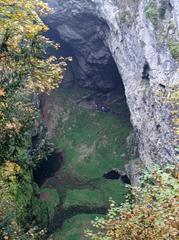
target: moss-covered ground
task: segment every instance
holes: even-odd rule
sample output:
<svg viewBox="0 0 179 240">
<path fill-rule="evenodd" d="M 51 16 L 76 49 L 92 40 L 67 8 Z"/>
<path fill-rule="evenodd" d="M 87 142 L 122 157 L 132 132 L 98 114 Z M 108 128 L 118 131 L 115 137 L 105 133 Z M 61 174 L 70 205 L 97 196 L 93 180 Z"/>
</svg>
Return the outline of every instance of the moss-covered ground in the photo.
<svg viewBox="0 0 179 240">
<path fill-rule="evenodd" d="M 128 109 L 125 102 L 125 98 L 116 94 L 108 95 L 104 100 L 104 95 L 87 90 L 75 88 L 69 89 L 56 90 L 51 96 L 48 96 L 44 104 L 44 109 L 46 117 L 46 122 L 50 130 L 50 134 L 51 140 L 59 150 L 63 150 L 64 156 L 64 160 L 63 167 L 57 171 L 54 177 L 47 179 L 41 190 L 43 192 L 43 188 L 55 189 L 59 196 L 60 202 L 57 207 L 57 197 L 53 197 L 46 199 L 49 203 L 51 214 L 53 214 L 56 207 L 67 209 L 71 207 L 107 207 L 109 203 L 109 198 L 112 197 L 115 201 L 119 203 L 123 201 L 126 190 L 125 185 L 119 180 L 108 180 L 103 178 L 103 174 L 114 168 L 122 170 L 127 162 L 127 154 L 126 139 L 131 129 L 129 118 Z M 67 221 L 60 232 L 61 237 L 56 239 L 74 240 L 84 238 L 79 238 L 79 233 L 73 233 L 73 229 L 77 228 L 78 223 L 82 229 L 83 228 L 80 223 L 83 222 L 83 217 L 88 220 L 93 215 L 79 215 L 74 222 L 75 217 Z M 100 111 L 103 106 L 106 110 L 105 112 Z M 70 234 L 65 230 L 70 228 Z"/>
<path fill-rule="evenodd" d="M 76 177 L 82 179 L 92 179 L 100 177 L 107 171 L 111 169 L 111 167 L 118 168 L 123 168 L 125 159 L 121 157 L 126 151 L 126 144 L 125 140 L 129 133 L 130 123 L 124 118 L 120 118 L 110 113 L 102 112 L 98 112 L 93 109 L 81 108 L 77 103 L 81 97 L 77 95 L 70 90 L 64 90 L 59 93 L 59 103 L 63 109 L 59 115 L 59 124 L 54 135 L 53 141 L 57 147 L 64 150 L 65 157 L 66 161 L 63 170 L 68 173 L 70 172 Z M 125 108 L 124 103 L 121 103 L 121 108 Z"/>
<path fill-rule="evenodd" d="M 90 222 L 93 220 L 94 220 L 97 215 L 93 214 L 80 214 L 71 218 L 65 222 L 61 230 L 56 232 L 53 237 L 54 240 L 84 240 L 86 239 L 84 236 L 84 229 L 88 228 L 90 226 Z M 70 232 L 69 230 L 70 228 Z"/>
<path fill-rule="evenodd" d="M 126 188 L 124 188 L 124 185 L 118 180 L 108 181 L 110 180 L 99 180 L 95 188 L 89 188 L 91 187 L 79 189 L 68 189 L 66 195 L 64 206 L 66 208 L 73 206 L 80 206 L 98 207 L 102 207 L 108 205 L 109 201 L 109 198 L 112 197 L 112 199 L 119 203 L 123 200 L 126 192 Z"/>
</svg>

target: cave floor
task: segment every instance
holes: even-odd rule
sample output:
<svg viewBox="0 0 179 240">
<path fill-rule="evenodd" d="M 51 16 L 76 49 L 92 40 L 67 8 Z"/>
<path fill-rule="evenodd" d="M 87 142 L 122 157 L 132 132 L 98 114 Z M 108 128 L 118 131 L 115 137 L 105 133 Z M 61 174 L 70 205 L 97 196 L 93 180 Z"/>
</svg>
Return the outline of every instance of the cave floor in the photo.
<svg viewBox="0 0 179 240">
<path fill-rule="evenodd" d="M 54 239 L 71 240 L 84 239 L 83 232 L 93 218 L 99 213 L 104 213 L 109 204 L 110 197 L 118 203 L 122 202 L 127 191 L 123 182 L 116 180 L 104 179 L 103 174 L 115 168 L 123 170 L 128 158 L 127 154 L 126 139 L 132 129 L 130 122 L 128 109 L 124 97 L 115 93 L 104 94 L 90 90 L 75 87 L 71 88 L 63 88 L 56 90 L 50 95 L 45 97 L 42 114 L 49 131 L 49 138 L 57 148 L 63 151 L 64 157 L 63 166 L 55 173 L 53 177 L 46 179 L 41 188 L 41 199 L 48 202 L 49 214 L 51 220 L 50 231 L 54 232 Z M 60 219 L 60 212 L 64 212 L 64 219 Z"/>
</svg>

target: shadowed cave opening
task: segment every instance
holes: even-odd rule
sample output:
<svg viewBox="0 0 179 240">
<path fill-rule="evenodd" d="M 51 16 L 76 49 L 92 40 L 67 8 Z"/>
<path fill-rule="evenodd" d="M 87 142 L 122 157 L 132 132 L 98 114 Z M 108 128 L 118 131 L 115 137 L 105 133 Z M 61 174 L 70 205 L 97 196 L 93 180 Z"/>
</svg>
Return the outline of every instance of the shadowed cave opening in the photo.
<svg viewBox="0 0 179 240">
<path fill-rule="evenodd" d="M 103 175 L 104 178 L 106 179 L 115 180 L 119 179 L 125 183 L 126 184 L 131 184 L 131 182 L 128 176 L 126 176 L 128 175 L 123 173 L 122 175 L 118 170 L 112 170 L 108 172 Z"/>
<path fill-rule="evenodd" d="M 120 95 L 126 96 L 125 95 L 124 87 L 122 79 L 112 55 L 104 40 L 106 32 L 108 28 L 105 23 L 95 19 L 91 18 L 82 17 L 76 24 L 74 20 L 74 25 L 79 23 L 81 27 L 77 30 L 82 29 L 81 32 L 77 33 L 78 39 L 75 39 L 75 36 L 71 36 L 69 39 L 60 32 L 53 27 L 48 31 L 46 35 L 55 42 L 60 43 L 60 48 L 57 52 L 49 48 L 49 55 L 53 54 L 57 56 L 72 57 L 72 62 L 68 62 L 67 70 L 66 70 L 62 84 L 62 86 L 67 86 L 78 85 L 79 87 L 92 89 L 100 92 L 106 94 L 104 93 L 116 92 Z M 85 32 L 82 25 L 87 23 L 83 21 L 89 21 L 89 25 L 85 26 Z M 98 27 L 96 30 L 96 26 Z"/>
<path fill-rule="evenodd" d="M 52 152 L 52 153 L 48 155 L 46 159 L 42 160 L 40 164 L 34 169 L 33 174 L 35 182 L 40 186 L 44 183 L 45 180 L 51 177 L 53 177 L 57 170 L 58 171 L 62 166 L 64 157 L 63 156 L 63 152 L 57 149 Z"/>
</svg>

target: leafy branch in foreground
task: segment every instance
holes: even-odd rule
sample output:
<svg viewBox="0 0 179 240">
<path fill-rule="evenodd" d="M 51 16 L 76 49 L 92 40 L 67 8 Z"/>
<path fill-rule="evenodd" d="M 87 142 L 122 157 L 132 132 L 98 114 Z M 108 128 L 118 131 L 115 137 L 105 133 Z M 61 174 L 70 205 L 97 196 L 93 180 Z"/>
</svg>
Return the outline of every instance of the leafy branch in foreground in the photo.
<svg viewBox="0 0 179 240">
<path fill-rule="evenodd" d="M 52 56 L 46 57 L 48 47 L 58 49 L 59 46 L 48 39 L 42 34 L 49 29 L 43 22 L 40 17 L 44 15 L 48 14 L 52 11 L 47 4 L 40 0 L 0 0 L 0 193 L 3 193 L 0 202 L 0 218 L 1 222 L 0 235 L 0 239 L 20 239 L 20 231 L 16 230 L 23 224 L 36 218 L 31 206 L 35 197 L 32 175 L 32 169 L 41 157 L 42 147 L 38 151 L 33 151 L 32 134 L 34 128 L 38 128 L 39 122 L 39 111 L 36 102 L 37 96 L 44 92 L 48 92 L 58 86 L 63 76 L 66 64 L 65 59 Z M 9 212 L 13 212 L 13 216 L 9 216 Z"/>
<path fill-rule="evenodd" d="M 51 11 L 46 4 L 41 1 L 35 0 L 30 0 L 26 1 L 22 0 L 0 0 L 0 77 L 0 153 L 1 151 L 0 164 L 7 160 L 20 161 L 19 152 L 21 148 L 29 149 L 31 133 L 32 128 L 38 118 L 38 111 L 32 100 L 34 95 L 37 94 L 50 91 L 58 86 L 63 76 L 64 68 L 66 64 L 63 58 L 58 59 L 53 56 L 46 58 L 45 55 L 48 47 L 53 47 L 58 49 L 58 45 L 54 43 L 41 34 L 49 29 L 40 19 L 40 15 L 47 14 Z"/>
<path fill-rule="evenodd" d="M 86 230 L 86 238 L 93 240 L 121 240 L 125 239 L 132 240 L 160 240 L 168 239 L 173 240 L 178 239 L 179 235 L 179 215 L 178 217 L 179 209 L 179 166 L 167 166 L 162 170 L 158 165 L 149 172 L 145 173 L 140 187 L 132 187 L 130 196 L 125 200 L 127 201 L 120 206 L 116 206 L 115 202 L 111 200 L 111 206 L 106 217 L 96 218 L 96 220 L 92 222 L 93 228 L 92 230 Z"/>
</svg>

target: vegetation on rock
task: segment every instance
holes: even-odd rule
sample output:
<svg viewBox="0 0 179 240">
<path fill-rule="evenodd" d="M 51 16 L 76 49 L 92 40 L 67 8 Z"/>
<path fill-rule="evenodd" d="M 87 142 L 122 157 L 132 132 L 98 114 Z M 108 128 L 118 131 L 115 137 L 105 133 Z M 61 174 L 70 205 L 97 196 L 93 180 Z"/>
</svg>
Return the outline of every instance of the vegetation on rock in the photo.
<svg viewBox="0 0 179 240">
<path fill-rule="evenodd" d="M 170 40 L 168 44 L 170 51 L 174 59 L 175 59 L 179 60 L 179 42 L 174 40 Z"/>
<path fill-rule="evenodd" d="M 158 15 L 157 4 L 155 0 L 151 0 L 145 10 L 146 15 L 150 20 L 154 26 L 157 26 L 158 22 Z"/>
<path fill-rule="evenodd" d="M 69 189 L 67 192 L 66 197 L 64 203 L 64 208 L 80 206 L 95 207 L 105 207 L 109 205 L 109 198 L 111 197 L 118 203 L 124 201 L 127 190 L 124 186 L 124 184 L 118 180 L 112 180 L 114 181 L 106 180 L 101 181 L 101 183 L 96 182 L 96 186 L 94 188 L 90 188 L 90 186 L 87 187 L 89 188 L 81 189 Z M 118 191 L 115 190 L 118 189 Z"/>
<path fill-rule="evenodd" d="M 115 112 L 118 112 L 119 116 L 109 112 L 107 113 L 98 111 L 94 109 L 88 109 L 88 105 L 83 107 L 83 104 L 89 105 L 90 103 L 80 100 L 85 96 L 90 94 L 93 96 L 95 92 L 73 87 L 74 88 L 61 89 L 54 93 L 54 101 L 50 102 L 50 98 L 45 108 L 46 114 L 50 120 L 50 124 L 56 117 L 56 124 L 55 133 L 53 136 L 52 141 L 58 148 L 63 150 L 66 159 L 63 169 L 66 173 L 79 179 L 84 180 L 96 179 L 103 176 L 104 173 L 111 170 L 111 168 L 118 168 L 124 171 L 124 165 L 127 161 L 126 153 L 127 153 L 126 139 L 130 133 L 131 125 L 129 121 L 125 121 L 129 119 L 128 109 L 124 98 L 117 101 L 119 97 L 114 94 L 106 105 Z"/>
</svg>

